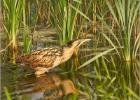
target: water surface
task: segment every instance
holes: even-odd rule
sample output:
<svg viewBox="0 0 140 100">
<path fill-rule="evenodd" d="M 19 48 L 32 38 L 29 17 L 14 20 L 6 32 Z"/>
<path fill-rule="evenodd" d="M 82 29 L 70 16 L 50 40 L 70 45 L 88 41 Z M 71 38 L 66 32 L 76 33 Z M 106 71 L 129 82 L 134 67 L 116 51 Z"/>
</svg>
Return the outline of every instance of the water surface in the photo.
<svg viewBox="0 0 140 100">
<path fill-rule="evenodd" d="M 113 65 L 109 63 L 105 65 L 101 64 L 98 66 L 95 64 L 86 67 L 77 71 L 72 71 L 65 69 L 65 65 L 69 65 L 70 61 L 67 64 L 59 66 L 47 73 L 39 77 L 36 77 L 33 70 L 28 69 L 23 66 L 19 65 L 7 64 L 1 64 L 2 74 L 1 80 L 2 84 L 2 100 L 7 100 L 6 89 L 12 100 L 64 100 L 62 99 L 67 100 L 67 99 L 72 100 L 105 100 L 103 99 L 112 100 L 139 100 L 140 98 L 140 85 L 139 80 L 140 76 L 139 75 L 140 67 L 138 63 L 121 63 L 117 65 L 113 66 Z"/>
</svg>

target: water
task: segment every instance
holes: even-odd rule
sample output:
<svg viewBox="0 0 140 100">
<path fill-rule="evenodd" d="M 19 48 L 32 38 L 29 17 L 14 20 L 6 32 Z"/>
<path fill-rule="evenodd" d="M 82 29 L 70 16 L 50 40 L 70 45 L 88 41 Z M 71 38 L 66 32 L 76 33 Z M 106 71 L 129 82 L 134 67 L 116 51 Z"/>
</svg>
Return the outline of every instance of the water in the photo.
<svg viewBox="0 0 140 100">
<path fill-rule="evenodd" d="M 2 74 L 1 80 L 2 84 L 2 100 L 7 100 L 6 91 L 3 89 L 5 88 L 7 89 L 11 99 L 14 100 L 67 100 L 105 100 L 103 99 L 110 100 L 139 100 L 140 98 L 140 75 L 139 73 L 140 69 L 139 62 L 135 63 L 122 63 L 115 65 L 114 66 L 109 63 L 105 65 L 101 63 L 100 62 L 100 66 L 97 66 L 97 63 L 93 64 L 95 66 L 88 66 L 78 71 L 69 71 L 69 69 L 64 67 L 68 66 L 71 61 L 64 65 L 60 65 L 60 66 L 55 68 L 48 73 L 46 73 L 43 75 L 39 77 L 35 76 L 33 71 L 29 69 L 24 68 L 24 66 L 19 65 L 5 64 L 1 64 Z M 106 65 L 108 69 L 105 68 Z"/>
<path fill-rule="evenodd" d="M 51 70 L 40 77 L 36 77 L 34 74 L 34 71 L 24 67 L 24 66 L 17 64 L 14 65 L 9 63 L 1 64 L 1 84 L 2 82 L 1 91 L 2 96 L 1 100 L 7 100 L 7 98 L 9 98 L 13 100 L 140 100 L 140 65 L 139 61 L 131 62 L 133 63 L 128 62 L 124 62 L 119 59 L 115 56 L 110 53 L 107 55 L 96 60 L 87 66 L 81 69 L 78 69 L 78 65 L 79 66 L 91 58 L 98 54 L 98 53 L 106 50 L 106 48 L 101 48 L 95 50 L 94 53 L 89 49 L 87 50 L 84 45 L 84 49 L 80 48 L 79 56 L 71 58 L 69 61 L 64 64 L 62 64 Z M 50 46 L 58 44 L 54 40 L 53 43 L 49 43 L 46 41 L 50 39 L 44 38 L 46 39 L 41 42 L 39 41 L 42 39 L 34 38 L 39 40 L 34 40 L 32 50 L 33 48 L 33 50 Z M 91 47 L 89 43 L 89 47 Z M 22 53 L 22 48 L 21 51 Z"/>
<path fill-rule="evenodd" d="M 36 100 L 41 99 L 46 100 L 59 99 L 61 100 L 62 97 L 72 94 L 76 94 L 76 87 L 75 87 L 73 82 L 69 79 L 65 78 L 65 75 L 60 75 L 63 73 L 59 72 L 50 72 L 43 75 L 39 77 L 36 77 L 33 73 L 33 72 L 27 69 L 24 69 L 23 66 L 17 66 L 9 64 L 2 64 L 2 100 L 6 100 L 5 92 L 3 88 L 5 87 L 7 88 L 9 93 L 10 93 L 12 99 L 15 100 Z"/>
</svg>

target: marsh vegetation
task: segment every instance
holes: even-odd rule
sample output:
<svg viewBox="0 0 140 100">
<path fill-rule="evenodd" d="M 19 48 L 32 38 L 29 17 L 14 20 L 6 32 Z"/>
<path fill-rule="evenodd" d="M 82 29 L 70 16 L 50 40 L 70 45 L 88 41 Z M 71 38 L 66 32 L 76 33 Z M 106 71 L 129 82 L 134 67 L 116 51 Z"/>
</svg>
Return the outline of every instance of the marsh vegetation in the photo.
<svg viewBox="0 0 140 100">
<path fill-rule="evenodd" d="M 1 64 L 2 100 L 30 100 L 40 94 L 40 99 L 46 100 L 50 99 L 52 100 L 56 99 L 73 100 L 139 100 L 140 98 L 140 27 L 140 0 L 2 0 L 0 8 L 1 9 L 0 16 L 0 31 L 1 47 L 0 51 L 1 59 Z M 90 38 L 91 41 L 82 46 L 79 51 L 78 56 L 73 56 L 70 60 L 65 63 L 60 65 L 52 70 L 44 76 L 39 78 L 34 76 L 32 70 L 27 69 L 23 66 L 15 63 L 16 55 L 21 55 L 27 54 L 37 49 L 51 46 L 55 46 L 62 45 L 71 40 L 78 39 L 81 38 Z M 58 80 L 57 84 L 53 85 L 54 80 Z M 49 86 L 51 88 L 45 88 Z M 41 87 L 38 85 L 41 84 Z"/>
</svg>

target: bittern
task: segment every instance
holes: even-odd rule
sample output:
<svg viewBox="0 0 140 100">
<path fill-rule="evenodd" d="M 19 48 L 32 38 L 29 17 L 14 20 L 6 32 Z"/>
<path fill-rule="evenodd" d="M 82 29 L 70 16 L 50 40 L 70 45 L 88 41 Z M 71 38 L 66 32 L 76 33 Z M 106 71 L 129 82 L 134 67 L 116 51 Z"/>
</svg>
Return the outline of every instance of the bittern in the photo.
<svg viewBox="0 0 140 100">
<path fill-rule="evenodd" d="M 26 65 L 31 66 L 29 67 L 33 69 L 37 72 L 35 72 L 36 75 L 40 75 L 57 66 L 60 64 L 64 63 L 65 62 L 73 55 L 76 50 L 77 52 L 81 44 L 83 44 L 85 42 L 91 40 L 89 39 L 76 39 L 78 40 L 70 41 L 64 45 L 60 47 L 56 47 L 52 48 L 53 47 L 48 48 L 44 48 L 39 50 L 37 50 L 27 55 L 25 55 L 17 57 L 17 62 L 20 63 L 24 63 Z"/>
</svg>

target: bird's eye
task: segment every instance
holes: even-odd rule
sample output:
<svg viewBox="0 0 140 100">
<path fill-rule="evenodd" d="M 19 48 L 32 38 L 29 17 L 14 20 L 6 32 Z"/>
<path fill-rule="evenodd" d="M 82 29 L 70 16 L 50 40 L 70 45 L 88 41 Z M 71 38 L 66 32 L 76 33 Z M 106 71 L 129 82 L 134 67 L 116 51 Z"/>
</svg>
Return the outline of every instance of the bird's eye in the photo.
<svg viewBox="0 0 140 100">
<path fill-rule="evenodd" d="M 67 44 L 68 47 L 71 47 L 73 42 L 74 41 L 69 41 Z"/>
</svg>

